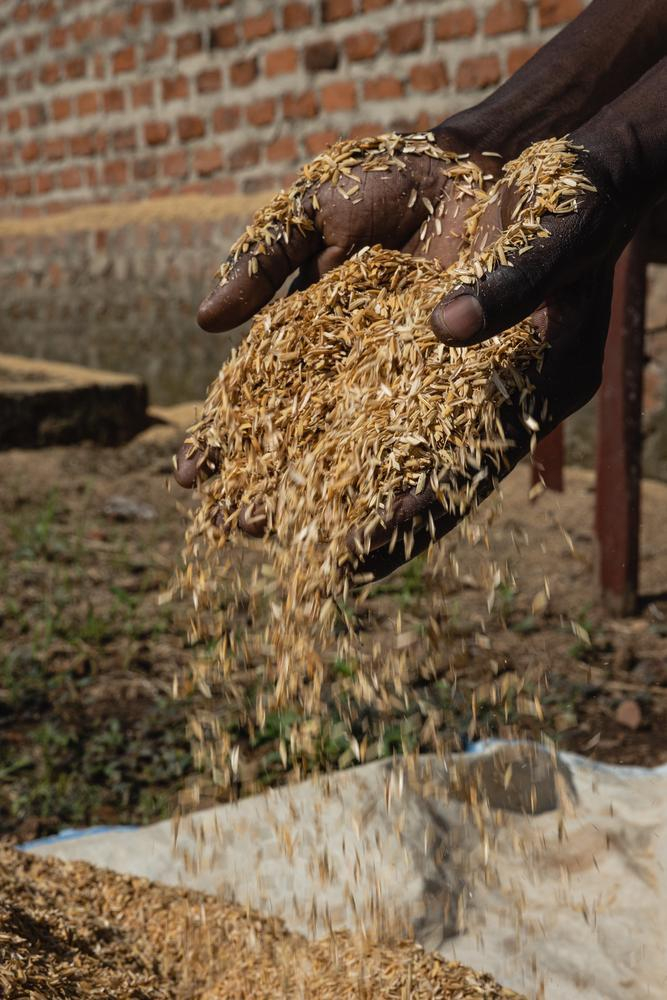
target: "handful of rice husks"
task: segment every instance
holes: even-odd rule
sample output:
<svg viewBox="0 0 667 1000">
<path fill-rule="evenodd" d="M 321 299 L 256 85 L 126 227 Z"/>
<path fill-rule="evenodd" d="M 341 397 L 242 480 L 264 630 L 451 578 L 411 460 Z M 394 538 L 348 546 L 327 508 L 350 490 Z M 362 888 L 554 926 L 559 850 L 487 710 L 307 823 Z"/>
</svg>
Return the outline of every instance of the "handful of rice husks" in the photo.
<svg viewBox="0 0 667 1000">
<path fill-rule="evenodd" d="M 254 262 L 274 241 L 289 238 L 290 227 L 309 224 L 302 202 L 333 176 L 346 198 L 359 196 L 354 174 L 343 184 L 358 148 L 362 169 L 387 170 L 415 154 L 436 158 L 465 214 L 460 257 L 446 269 L 436 260 L 375 246 L 363 248 L 307 289 L 272 302 L 255 317 L 248 336 L 226 361 L 210 390 L 201 418 L 188 435 L 192 448 L 211 458 L 214 474 L 200 485 L 201 502 L 188 529 L 182 585 L 194 598 L 193 636 L 216 646 L 198 680 L 205 690 L 261 661 L 271 694 L 257 699 L 257 721 L 260 726 L 268 704 L 279 705 L 296 698 L 310 713 L 317 712 L 329 664 L 353 656 L 357 680 L 367 698 L 378 697 L 384 678 L 401 675 L 387 650 L 361 650 L 352 584 L 365 584 L 364 558 L 378 533 L 386 529 L 388 550 L 400 546 L 406 559 L 411 556 L 416 528 L 436 539 L 438 517 L 465 518 L 501 474 L 508 445 L 501 412 L 509 406 L 533 437 L 542 413 L 534 411 L 531 377 L 548 348 L 528 320 L 477 347 L 451 348 L 438 341 L 430 326 L 431 311 L 447 292 L 463 284 L 471 284 L 546 233 L 540 221 L 544 214 L 575 211 L 578 192 L 591 188 L 576 167 L 577 153 L 565 140 L 549 140 L 530 147 L 492 184 L 470 160 L 440 151 L 429 134 L 337 144 L 303 170 L 295 185 L 260 212 L 233 249 L 221 272 L 223 282 L 242 254 L 251 276 L 258 270 Z M 413 524 L 391 531 L 392 514 L 403 495 L 430 490 L 435 504 Z M 492 238 L 479 239 L 480 219 L 509 188 L 516 204 L 509 226 Z M 259 511 L 267 532 L 261 541 L 249 540 L 239 528 L 239 515 Z M 431 234 L 441 231 L 442 206 L 429 205 L 419 244 L 426 255 Z M 255 549 L 252 570 L 240 572 L 240 552 Z M 238 627 L 240 606 L 247 624 Z"/>
</svg>

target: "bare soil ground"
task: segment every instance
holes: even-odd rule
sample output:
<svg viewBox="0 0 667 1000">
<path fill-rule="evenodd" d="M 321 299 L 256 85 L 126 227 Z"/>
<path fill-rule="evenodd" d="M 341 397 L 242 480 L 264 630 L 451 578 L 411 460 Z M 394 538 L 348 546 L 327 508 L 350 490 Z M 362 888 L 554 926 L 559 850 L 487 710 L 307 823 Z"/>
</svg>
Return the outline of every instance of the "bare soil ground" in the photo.
<svg viewBox="0 0 667 1000">
<path fill-rule="evenodd" d="M 0 833 L 19 841 L 80 824 L 152 821 L 167 815 L 192 765 L 185 724 L 193 702 L 172 699 L 172 677 L 192 656 L 185 644 L 185 606 L 157 603 L 178 560 L 188 496 L 175 485 L 169 492 L 170 457 L 182 437 L 176 426 L 154 426 L 123 448 L 76 447 L 2 453 L 0 553 Z M 491 557 L 508 567 L 514 579 L 499 586 L 491 614 L 486 613 L 486 598 L 463 573 L 459 587 L 448 597 L 449 640 L 443 652 L 442 676 L 427 686 L 416 685 L 384 743 L 390 754 L 436 705 L 440 729 L 461 733 L 461 742 L 482 734 L 552 736 L 559 746 L 615 763 L 651 765 L 667 761 L 667 486 L 647 480 L 643 487 L 642 608 L 636 618 L 616 619 L 599 606 L 594 585 L 593 475 L 568 469 L 565 495 L 547 494 L 528 502 L 529 470 L 523 466 L 506 482 L 504 508 L 494 523 L 489 554 L 481 543 L 473 549 L 454 535 L 449 542 L 463 565 Z M 400 602 L 405 619 L 419 621 L 425 583 L 419 561 L 381 586 L 372 603 L 373 629 L 389 627 L 388 610 Z M 284 780 L 277 747 L 285 719 L 269 717 L 265 732 L 250 736 L 237 727 L 261 784 Z M 494 703 L 494 691 L 515 691 L 509 715 Z M 477 723 L 471 721 L 469 691 L 482 691 Z M 333 767 L 346 747 L 331 745 L 324 754 Z M 539 694 L 545 717 L 542 722 L 531 707 L 534 693 Z M 542 598 L 546 576 L 550 598 Z"/>
</svg>

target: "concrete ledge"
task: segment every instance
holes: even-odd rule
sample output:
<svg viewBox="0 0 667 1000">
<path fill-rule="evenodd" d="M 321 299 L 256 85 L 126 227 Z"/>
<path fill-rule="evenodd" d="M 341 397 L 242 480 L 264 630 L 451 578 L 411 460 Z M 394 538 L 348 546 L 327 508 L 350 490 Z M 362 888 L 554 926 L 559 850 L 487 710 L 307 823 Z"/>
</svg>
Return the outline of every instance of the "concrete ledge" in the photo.
<svg viewBox="0 0 667 1000">
<path fill-rule="evenodd" d="M 28 359 L 14 355 L 0 354 L 0 449 L 15 447 L 28 448 L 67 444 L 88 440 L 104 445 L 115 445 L 125 442 L 147 426 L 147 388 L 137 376 L 96 370 L 52 361 Z"/>
</svg>

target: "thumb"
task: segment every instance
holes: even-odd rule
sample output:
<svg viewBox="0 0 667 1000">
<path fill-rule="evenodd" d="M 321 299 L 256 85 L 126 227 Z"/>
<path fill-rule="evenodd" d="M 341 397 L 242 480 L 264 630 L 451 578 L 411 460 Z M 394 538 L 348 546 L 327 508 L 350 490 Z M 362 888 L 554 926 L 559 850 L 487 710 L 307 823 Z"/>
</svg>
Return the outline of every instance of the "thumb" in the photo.
<svg viewBox="0 0 667 1000">
<path fill-rule="evenodd" d="M 508 264 L 485 275 L 473 286 L 463 286 L 444 298 L 435 308 L 431 317 L 431 326 L 438 339 L 451 346 L 470 346 L 495 336 L 531 315 L 545 299 L 553 284 L 554 268 L 553 246 L 537 245 Z"/>
<path fill-rule="evenodd" d="M 207 332 L 220 332 L 232 329 L 249 319 L 270 300 L 290 274 L 307 262 L 322 249 L 322 238 L 315 226 L 311 228 L 296 229 L 291 232 L 288 240 L 283 236 L 262 254 L 250 251 L 239 256 L 224 284 L 218 284 L 198 307 L 197 323 Z"/>
</svg>

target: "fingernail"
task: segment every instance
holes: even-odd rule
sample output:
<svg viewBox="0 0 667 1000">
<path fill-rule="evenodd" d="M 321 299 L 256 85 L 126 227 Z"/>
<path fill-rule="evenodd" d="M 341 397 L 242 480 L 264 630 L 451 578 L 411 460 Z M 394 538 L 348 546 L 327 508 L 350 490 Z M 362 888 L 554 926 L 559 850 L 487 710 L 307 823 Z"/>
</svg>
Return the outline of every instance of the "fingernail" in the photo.
<svg viewBox="0 0 667 1000">
<path fill-rule="evenodd" d="M 434 331 L 444 340 L 460 343 L 464 343 L 474 337 L 482 329 L 484 320 L 483 310 L 479 301 L 475 296 L 466 294 L 459 296 L 448 303 L 436 307 L 432 320 Z"/>
</svg>

